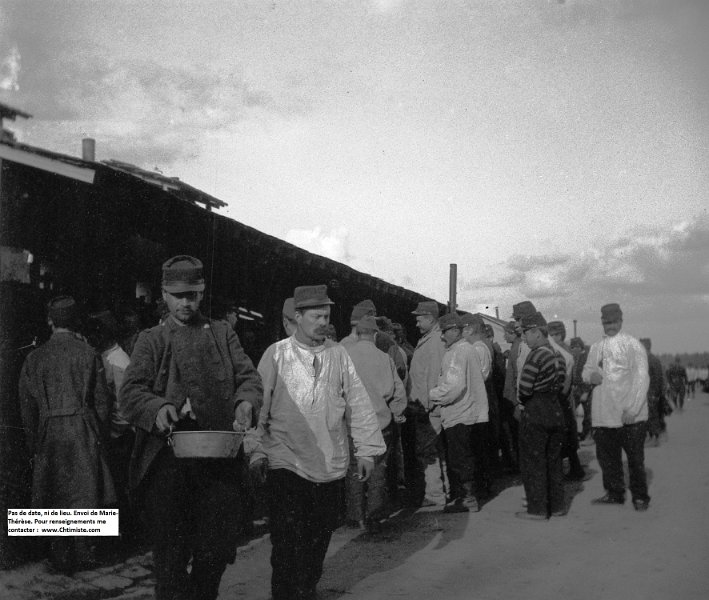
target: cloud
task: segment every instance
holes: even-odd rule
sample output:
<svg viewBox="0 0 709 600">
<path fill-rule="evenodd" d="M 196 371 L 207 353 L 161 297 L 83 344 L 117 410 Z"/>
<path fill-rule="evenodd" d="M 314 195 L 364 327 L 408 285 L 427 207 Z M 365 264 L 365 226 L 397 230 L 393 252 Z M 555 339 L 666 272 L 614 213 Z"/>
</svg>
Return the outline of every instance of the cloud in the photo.
<svg viewBox="0 0 709 600">
<path fill-rule="evenodd" d="M 462 282 L 463 298 L 469 303 L 486 302 L 492 297 L 498 303 L 512 303 L 524 298 L 540 301 L 545 310 L 565 315 L 595 316 L 601 304 L 614 300 L 631 304 L 636 313 L 652 319 L 662 318 L 669 307 L 680 307 L 689 312 L 706 311 L 709 294 L 709 217 L 705 216 L 660 228 L 637 229 L 575 254 L 544 254 L 512 257 L 500 266 L 501 272 Z"/>
<path fill-rule="evenodd" d="M 0 89 L 6 91 L 19 91 L 19 76 L 21 68 L 21 56 L 17 46 L 13 46 L 8 55 L 4 58 L 0 64 Z"/>
<path fill-rule="evenodd" d="M 332 230 L 328 233 L 323 232 L 320 227 L 316 227 L 310 230 L 300 229 L 291 229 L 286 233 L 285 240 L 308 251 L 348 265 L 354 260 L 349 250 L 349 231 L 344 227 L 340 227 Z"/>
</svg>

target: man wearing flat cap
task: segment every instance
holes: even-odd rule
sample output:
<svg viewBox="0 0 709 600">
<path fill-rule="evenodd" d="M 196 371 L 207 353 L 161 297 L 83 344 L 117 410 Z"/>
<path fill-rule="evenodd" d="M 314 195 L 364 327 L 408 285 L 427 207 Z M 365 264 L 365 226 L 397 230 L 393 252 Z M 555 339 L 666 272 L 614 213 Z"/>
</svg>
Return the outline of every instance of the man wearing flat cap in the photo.
<svg viewBox="0 0 709 600">
<path fill-rule="evenodd" d="M 130 470 L 131 485 L 143 500 L 149 525 L 152 530 L 157 600 L 215 599 L 225 566 L 234 560 L 241 521 L 240 507 L 243 449 L 235 459 L 177 458 L 168 443 L 168 435 L 172 430 L 222 431 L 251 428 L 261 407 L 262 387 L 260 378 L 231 327 L 225 321 L 211 321 L 202 315 L 199 309 L 205 287 L 202 264 L 197 258 L 180 254 L 164 262 L 162 272 L 162 295 L 170 314 L 160 325 L 140 333 L 120 393 L 121 409 L 126 418 L 136 429 L 136 440 Z M 191 573 L 186 572 L 191 557 Z"/>
<path fill-rule="evenodd" d="M 591 391 L 593 386 L 583 381 L 582 374 L 588 355 L 588 348 L 581 337 L 575 337 L 570 340 L 570 346 L 571 352 L 574 358 L 574 365 L 572 385 L 572 394 L 575 410 L 580 404 L 583 409 L 582 429 L 578 439 L 582 441 L 591 433 Z"/>
<path fill-rule="evenodd" d="M 400 352 L 396 342 L 391 335 L 380 328 L 375 337 L 375 344 L 378 349 L 388 354 L 394 362 L 399 376 L 402 381 L 406 380 L 408 370 L 406 361 Z M 369 299 L 365 299 L 354 306 L 351 315 L 350 321 L 352 329 L 349 335 L 340 340 L 340 344 L 345 346 L 356 343 L 359 338 L 356 329 L 357 325 L 362 318 L 366 316 L 377 317 L 377 311 L 373 301 Z"/>
<path fill-rule="evenodd" d="M 604 338 L 592 345 L 582 375 L 585 382 L 594 385 L 592 401 L 592 421 L 597 458 L 602 471 L 605 494 L 594 500 L 595 505 L 623 504 L 625 500 L 625 486 L 622 459 L 622 450 L 627 456 L 630 481 L 630 487 L 634 508 L 640 511 L 647 510 L 650 501 L 644 464 L 644 443 L 646 438 L 648 413 L 647 398 L 649 383 L 647 355 L 645 349 L 637 339 L 622 331 L 623 315 L 619 304 L 605 304 L 601 309 L 601 321 L 604 331 Z"/>
<path fill-rule="evenodd" d="M 364 484 L 373 471 L 376 458 L 386 450 L 373 404 L 345 348 L 340 344 L 326 343 L 326 332 L 332 304 L 325 285 L 298 286 L 293 293 L 297 328 L 294 335 L 269 346 L 257 367 L 264 384 L 264 403 L 259 419 L 260 437 L 251 458 L 252 473 L 257 480 L 265 482 L 269 506 L 272 551 L 271 560 L 272 569 L 271 588 L 273 600 L 310 600 L 316 598 L 316 586 L 322 574 L 323 562 L 333 532 L 338 525 L 340 501 L 349 464 L 348 431 L 351 436 L 358 476 Z"/>
<path fill-rule="evenodd" d="M 402 429 L 402 443 L 404 456 L 408 501 L 412 506 L 431 505 L 444 506 L 446 502 L 444 452 L 439 435 L 441 431 L 440 407 L 430 401 L 429 393 L 437 384 L 445 346 L 441 338 L 441 331 L 438 325 L 439 307 L 435 301 L 424 301 L 419 303 L 412 314 L 416 316 L 416 325 L 421 334 L 413 355 L 409 371 L 407 420 Z"/>
<path fill-rule="evenodd" d="M 487 394 L 480 359 L 475 349 L 463 338 L 463 320 L 455 313 L 449 313 L 440 318 L 439 325 L 446 350 L 443 357 L 437 384 L 429 393 L 430 401 L 440 408 L 442 433 L 450 484 L 450 497 L 444 508 L 444 512 L 477 512 L 489 493 L 489 483 L 484 467 L 484 457 L 487 451 L 485 444 L 488 415 Z"/>
<path fill-rule="evenodd" d="M 396 422 L 403 422 L 403 415 L 407 402 L 404 385 L 396 371 L 395 365 L 390 356 L 376 347 L 374 341 L 375 335 L 379 329 L 377 322 L 373 316 L 365 316 L 359 320 L 356 329 L 359 338 L 357 342 L 345 347 L 371 399 L 386 446 L 386 453 L 376 458 L 373 472 L 367 484 L 360 482 L 356 476 L 357 463 L 356 456 L 351 451 L 351 476 L 346 478 L 346 518 L 350 525 L 364 526 L 369 532 L 378 530 L 381 519 L 386 517 L 387 493 L 387 470 L 394 448 Z"/>
<path fill-rule="evenodd" d="M 565 368 L 562 357 L 553 350 L 548 341 L 547 322 L 539 311 L 532 314 L 525 314 L 520 321 L 525 342 L 530 350 L 520 375 L 518 391 L 520 417 L 520 468 L 527 500 L 527 511 L 517 512 L 516 517 L 533 520 L 545 520 L 552 516 L 562 516 L 566 514 L 564 496 L 561 452 L 564 436 L 564 419 L 559 401 L 559 393 L 564 386 Z"/>
<path fill-rule="evenodd" d="M 72 296 L 61 296 L 49 302 L 47 320 L 52 330 L 51 339 L 27 356 L 21 371 L 19 386 L 22 419 L 29 451 L 33 461 L 32 508 L 65 508 L 86 509 L 113 506 L 117 499 L 106 452 L 114 399 L 108 388 L 101 357 L 77 334 L 80 314 Z M 95 560 L 90 537 L 50 537 L 49 558 L 53 568 L 67 574 L 90 567 Z"/>
</svg>

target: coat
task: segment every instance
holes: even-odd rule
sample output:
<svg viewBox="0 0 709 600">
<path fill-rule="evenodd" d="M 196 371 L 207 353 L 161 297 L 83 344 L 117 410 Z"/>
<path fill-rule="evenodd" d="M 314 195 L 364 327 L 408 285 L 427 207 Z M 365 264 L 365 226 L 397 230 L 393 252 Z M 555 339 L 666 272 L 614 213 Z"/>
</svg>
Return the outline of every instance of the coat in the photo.
<svg viewBox="0 0 709 600">
<path fill-rule="evenodd" d="M 142 332 L 137 341 L 119 395 L 119 408 L 126 420 L 136 427 L 136 439 L 129 471 L 130 487 L 136 488 L 146 474 L 152 462 L 166 443 L 166 435 L 155 430 L 154 424 L 159 409 L 166 404 L 174 404 L 178 414 L 188 398 L 200 430 L 232 431 L 236 405 L 243 401 L 249 401 L 253 407 L 254 425 L 260 410 L 263 391 L 260 377 L 241 345 L 237 336 L 227 323 L 220 321 L 211 321 L 198 314 L 188 325 L 178 325 L 172 317 L 157 326 Z"/>
<path fill-rule="evenodd" d="M 109 422 L 114 400 L 107 385 L 101 358 L 87 343 L 70 332 L 55 332 L 47 343 L 28 355 L 22 368 L 19 386 L 22 416 L 28 447 L 34 461 L 32 492 L 32 506 L 36 508 L 92 508 L 110 505 L 117 500 L 105 453 Z"/>
</svg>

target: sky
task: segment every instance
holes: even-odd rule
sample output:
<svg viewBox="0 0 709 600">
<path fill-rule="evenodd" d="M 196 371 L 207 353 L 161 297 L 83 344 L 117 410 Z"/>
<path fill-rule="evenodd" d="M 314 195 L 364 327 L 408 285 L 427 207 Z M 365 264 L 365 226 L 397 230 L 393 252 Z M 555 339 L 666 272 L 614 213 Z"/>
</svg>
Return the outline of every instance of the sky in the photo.
<svg viewBox="0 0 709 600">
<path fill-rule="evenodd" d="M 34 116 L 8 124 L 21 142 L 79 156 L 83 137 L 95 137 L 97 160 L 117 159 L 179 178 L 230 204 L 222 213 L 269 234 L 445 303 L 448 299 L 450 263 L 458 265 L 457 307 L 510 318 L 512 304 L 530 298 L 548 320 L 560 319 L 589 343 L 601 336 L 600 307 L 612 301 L 622 304 L 625 329 L 638 337 L 651 337 L 656 353 L 709 351 L 709 115 L 705 43 L 707 3 L 699 0 L 565 0 L 154 1 L 0 0 L 0 100 Z"/>
</svg>

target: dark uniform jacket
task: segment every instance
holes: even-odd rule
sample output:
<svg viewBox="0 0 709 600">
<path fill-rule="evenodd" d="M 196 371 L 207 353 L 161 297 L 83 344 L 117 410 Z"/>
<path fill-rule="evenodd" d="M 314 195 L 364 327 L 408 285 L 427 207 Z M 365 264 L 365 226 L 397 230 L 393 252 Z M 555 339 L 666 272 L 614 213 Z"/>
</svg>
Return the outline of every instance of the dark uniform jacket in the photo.
<svg viewBox="0 0 709 600">
<path fill-rule="evenodd" d="M 105 455 L 105 443 L 107 439 L 109 420 L 114 401 L 106 383 L 101 357 L 84 341 L 71 332 L 56 332 L 48 342 L 27 356 L 22 369 L 19 386 L 23 422 L 29 450 L 34 459 L 32 506 L 38 508 L 92 508 L 110 505 L 117 499 Z"/>
<path fill-rule="evenodd" d="M 188 398 L 196 420 L 195 429 L 232 431 L 236 406 L 243 401 L 249 401 L 253 407 L 254 425 L 260 411 L 263 391 L 261 380 L 251 361 L 244 352 L 238 338 L 229 325 L 221 321 L 211 321 L 198 314 L 188 325 L 179 325 L 171 316 L 162 324 L 142 332 L 136 343 L 120 394 L 120 407 L 127 420 L 137 428 L 136 440 L 130 467 L 130 487 L 136 487 L 144 477 L 151 463 L 166 443 L 166 436 L 155 429 L 155 419 L 160 408 L 166 404 L 174 404 L 179 415 Z"/>
</svg>

